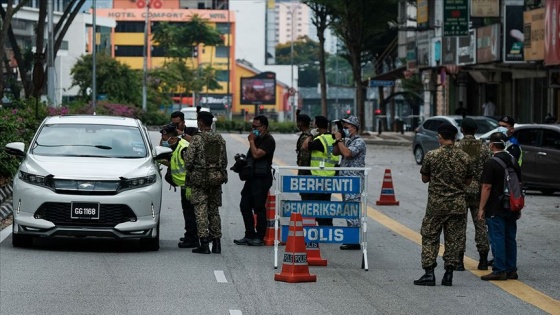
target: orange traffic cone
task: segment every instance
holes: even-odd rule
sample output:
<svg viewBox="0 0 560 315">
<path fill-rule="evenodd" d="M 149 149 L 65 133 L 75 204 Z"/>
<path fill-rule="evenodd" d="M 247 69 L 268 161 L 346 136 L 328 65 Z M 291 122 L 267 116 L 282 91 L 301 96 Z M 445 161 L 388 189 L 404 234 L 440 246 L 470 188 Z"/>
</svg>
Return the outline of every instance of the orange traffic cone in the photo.
<svg viewBox="0 0 560 315">
<path fill-rule="evenodd" d="M 376 205 L 399 205 L 399 201 L 396 200 L 393 185 L 391 173 L 391 169 L 386 169 L 384 175 L 380 198 L 376 203 Z"/>
<path fill-rule="evenodd" d="M 266 204 L 266 208 L 267 228 L 263 241 L 266 246 L 270 246 L 274 245 L 274 241 L 275 239 L 274 234 L 274 230 L 276 203 L 276 196 L 269 194 L 267 198 Z M 280 228 L 278 231 L 277 239 L 280 240 Z"/>
<path fill-rule="evenodd" d="M 306 243 L 306 247 L 308 258 L 308 264 L 311 266 L 327 266 L 328 261 L 322 258 L 319 246 L 319 242 L 312 242 Z M 316 226 L 316 222 L 315 218 L 303 218 L 303 226 Z"/>
<path fill-rule="evenodd" d="M 274 280 L 291 283 L 306 282 L 316 282 L 316 275 L 309 274 L 309 270 L 305 245 L 305 241 L 302 221 L 302 217 L 300 213 L 292 213 L 290 219 L 288 236 L 283 259 L 282 272 L 274 275 Z"/>
</svg>

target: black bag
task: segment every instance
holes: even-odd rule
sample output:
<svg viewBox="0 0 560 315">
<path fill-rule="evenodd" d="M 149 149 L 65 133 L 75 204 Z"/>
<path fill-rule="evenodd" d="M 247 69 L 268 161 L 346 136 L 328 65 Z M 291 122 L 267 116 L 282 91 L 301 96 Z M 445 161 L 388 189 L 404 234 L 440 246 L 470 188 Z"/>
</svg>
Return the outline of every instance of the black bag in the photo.
<svg viewBox="0 0 560 315">
<path fill-rule="evenodd" d="M 254 160 L 252 156 L 249 154 L 246 160 L 247 164 L 242 168 L 239 174 L 240 179 L 243 181 L 254 178 L 264 178 L 268 177 L 271 172 L 271 168 L 267 160 L 265 159 Z"/>
<path fill-rule="evenodd" d="M 173 182 L 171 171 L 171 166 L 167 167 L 167 170 L 165 174 L 164 178 L 171 186 L 175 187 L 179 186 Z"/>
</svg>

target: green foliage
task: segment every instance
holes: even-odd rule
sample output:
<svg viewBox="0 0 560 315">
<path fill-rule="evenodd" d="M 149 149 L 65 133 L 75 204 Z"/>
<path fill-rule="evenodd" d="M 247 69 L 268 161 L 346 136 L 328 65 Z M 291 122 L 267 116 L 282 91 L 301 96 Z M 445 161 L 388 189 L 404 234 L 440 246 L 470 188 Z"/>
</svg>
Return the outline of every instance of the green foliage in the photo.
<svg viewBox="0 0 560 315">
<path fill-rule="evenodd" d="M 147 111 L 149 112 L 142 113 L 140 118 L 142 122 L 146 125 L 151 126 L 161 126 L 166 124 L 169 123 L 169 117 L 167 114 L 159 112 L 160 111 Z"/>
<path fill-rule="evenodd" d="M 142 94 L 142 80 L 141 73 L 132 69 L 127 65 L 120 62 L 105 53 L 96 54 L 96 83 L 97 95 L 106 95 L 108 100 L 119 103 L 141 104 Z M 72 86 L 79 86 L 79 95 L 84 102 L 91 98 L 87 92 L 92 85 L 92 78 L 93 58 L 91 54 L 87 54 L 82 56 L 71 69 L 71 74 L 73 77 Z"/>
<path fill-rule="evenodd" d="M 216 129 L 221 131 L 232 132 L 236 133 L 240 131 L 244 132 L 248 132 L 252 130 L 251 126 L 252 122 L 247 122 L 240 120 L 227 120 L 221 116 L 216 123 Z M 297 131 L 296 123 L 290 122 L 277 122 L 269 121 L 269 131 L 272 133 L 292 133 Z"/>
</svg>

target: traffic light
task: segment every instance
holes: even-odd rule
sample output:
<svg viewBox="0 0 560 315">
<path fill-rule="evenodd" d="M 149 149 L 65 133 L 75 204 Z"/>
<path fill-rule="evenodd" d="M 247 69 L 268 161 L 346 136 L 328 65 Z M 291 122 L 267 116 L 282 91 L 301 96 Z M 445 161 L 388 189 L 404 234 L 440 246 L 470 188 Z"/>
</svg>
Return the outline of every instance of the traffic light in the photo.
<svg viewBox="0 0 560 315">
<path fill-rule="evenodd" d="M 347 111 L 346 109 L 346 113 L 348 116 L 351 112 L 351 111 L 349 108 Z"/>
<path fill-rule="evenodd" d="M 259 114 L 262 114 L 264 110 L 264 105 L 259 105 Z"/>
<path fill-rule="evenodd" d="M 381 115 L 382 113 L 381 109 L 377 109 L 374 111 L 375 115 Z"/>
<path fill-rule="evenodd" d="M 194 46 L 193 49 L 193 50 L 192 54 L 193 58 L 198 56 L 198 46 Z"/>
</svg>

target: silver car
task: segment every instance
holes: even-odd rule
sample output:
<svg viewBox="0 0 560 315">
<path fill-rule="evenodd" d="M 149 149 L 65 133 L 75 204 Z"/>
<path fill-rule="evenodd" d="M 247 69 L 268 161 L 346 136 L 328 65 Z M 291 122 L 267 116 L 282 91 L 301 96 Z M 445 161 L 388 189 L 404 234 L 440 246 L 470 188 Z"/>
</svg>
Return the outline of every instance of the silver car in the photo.
<svg viewBox="0 0 560 315">
<path fill-rule="evenodd" d="M 415 134 L 412 145 L 413 154 L 417 164 L 422 164 L 422 162 L 426 153 L 439 147 L 439 143 L 437 137 L 437 130 L 440 125 L 444 123 L 449 123 L 455 126 L 459 131 L 457 135 L 457 139 L 461 139 L 463 135 L 460 131 L 460 126 L 463 119 L 459 114 L 455 116 L 435 116 L 427 119 L 415 130 Z M 496 120 L 490 117 L 484 116 L 468 116 L 476 121 L 478 126 L 475 137 L 478 137 L 483 134 L 498 127 L 498 124 Z"/>
<path fill-rule="evenodd" d="M 34 237 L 80 236 L 109 237 L 122 239 L 137 238 L 147 250 L 159 250 L 159 231 L 162 194 L 162 179 L 157 161 L 162 155 L 171 153 L 171 149 L 162 147 L 153 148 L 146 129 L 139 120 L 130 118 L 99 116 L 58 116 L 45 118 L 26 150 L 22 141 L 6 144 L 6 152 L 23 158 L 13 182 L 13 227 L 12 244 L 16 247 L 32 246 Z"/>
</svg>

